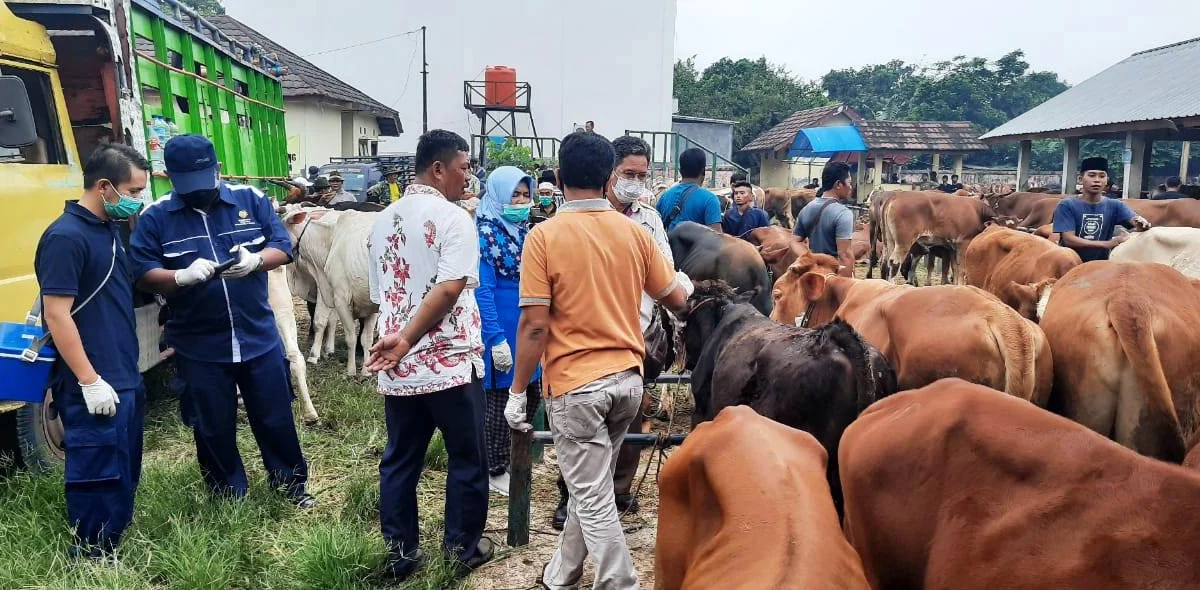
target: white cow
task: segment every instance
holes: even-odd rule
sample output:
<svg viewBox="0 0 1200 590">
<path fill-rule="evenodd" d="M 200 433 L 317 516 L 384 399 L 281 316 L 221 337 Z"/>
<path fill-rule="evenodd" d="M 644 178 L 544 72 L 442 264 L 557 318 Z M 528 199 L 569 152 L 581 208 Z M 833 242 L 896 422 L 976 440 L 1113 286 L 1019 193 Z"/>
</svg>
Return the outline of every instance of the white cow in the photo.
<svg viewBox="0 0 1200 590">
<path fill-rule="evenodd" d="M 1148 262 L 1164 264 L 1170 266 L 1189 278 L 1200 278 L 1200 229 L 1188 227 L 1155 227 L 1145 232 L 1133 232 L 1128 240 L 1112 250 L 1109 260 L 1129 262 Z"/>
<path fill-rule="evenodd" d="M 318 360 L 323 344 L 331 342 L 331 315 L 342 324 L 347 346 L 347 375 L 356 375 L 355 348 L 359 339 L 357 318 L 363 320 L 361 343 L 365 351 L 373 345 L 378 306 L 370 301 L 367 274 L 369 265 L 366 244 L 376 213 L 353 211 L 332 212 L 322 209 L 289 207 L 282 218 L 293 241 L 298 270 L 309 272 L 317 286 L 317 305 L 312 323 L 313 343 L 309 357 L 310 363 Z M 368 374 L 364 366 L 363 376 Z"/>
<path fill-rule="evenodd" d="M 268 298 L 289 364 L 291 373 L 300 399 L 302 416 L 305 423 L 317 423 L 319 417 L 312 403 L 307 382 L 305 360 L 299 348 L 293 298 L 287 282 L 287 266 L 282 266 L 268 272 Z"/>
</svg>

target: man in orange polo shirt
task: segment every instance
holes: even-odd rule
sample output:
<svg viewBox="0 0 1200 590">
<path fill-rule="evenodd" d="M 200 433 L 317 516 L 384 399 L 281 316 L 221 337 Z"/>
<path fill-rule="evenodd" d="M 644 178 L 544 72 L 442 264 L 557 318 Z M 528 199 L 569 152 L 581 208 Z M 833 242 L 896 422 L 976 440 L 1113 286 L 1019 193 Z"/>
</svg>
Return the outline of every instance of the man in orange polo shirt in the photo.
<svg viewBox="0 0 1200 590">
<path fill-rule="evenodd" d="M 559 151 L 560 173 L 566 200 L 554 218 L 535 226 L 525 241 L 520 286 L 521 317 L 518 328 L 516 370 L 505 415 L 512 428 L 527 431 L 525 388 L 544 354 L 545 380 L 549 387 L 548 414 L 559 466 L 570 493 L 568 516 L 555 553 L 543 572 L 541 583 L 550 589 L 573 588 L 582 574 L 584 559 L 591 553 L 596 565 L 594 588 L 638 589 L 638 583 L 614 503 L 613 476 L 617 453 L 629 425 L 638 412 L 643 391 L 641 371 L 645 348 L 638 317 L 643 291 L 678 314 L 686 310 L 686 295 L 676 279 L 674 268 L 663 256 L 649 233 L 613 208 L 602 192 L 613 171 L 615 155 L 611 143 L 598 134 L 576 132 L 564 138 Z"/>
</svg>

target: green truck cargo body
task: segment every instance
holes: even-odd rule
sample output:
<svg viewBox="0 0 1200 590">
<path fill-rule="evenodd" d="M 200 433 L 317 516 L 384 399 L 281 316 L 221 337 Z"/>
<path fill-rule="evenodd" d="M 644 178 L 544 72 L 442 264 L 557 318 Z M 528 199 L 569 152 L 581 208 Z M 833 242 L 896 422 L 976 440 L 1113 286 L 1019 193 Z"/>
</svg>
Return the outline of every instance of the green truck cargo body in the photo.
<svg viewBox="0 0 1200 590">
<path fill-rule="evenodd" d="M 157 115 L 172 120 L 182 133 L 197 133 L 212 139 L 222 166 L 222 173 L 231 177 L 255 179 L 286 177 L 289 167 L 287 159 L 282 87 L 278 79 L 279 67 L 277 63 L 232 40 L 172 0 L 133 0 L 130 17 L 133 49 L 145 122 Z M 155 177 L 153 189 L 157 197 L 170 190 L 165 178 Z"/>
</svg>

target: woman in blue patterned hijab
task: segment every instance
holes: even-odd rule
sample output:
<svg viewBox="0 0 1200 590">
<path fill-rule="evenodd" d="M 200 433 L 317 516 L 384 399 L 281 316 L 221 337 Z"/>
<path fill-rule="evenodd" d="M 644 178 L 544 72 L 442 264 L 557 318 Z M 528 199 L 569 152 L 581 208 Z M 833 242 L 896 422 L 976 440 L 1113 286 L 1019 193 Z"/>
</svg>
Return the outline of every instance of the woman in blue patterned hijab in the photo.
<svg viewBox="0 0 1200 590">
<path fill-rule="evenodd" d="M 486 394 L 485 433 L 490 489 L 504 495 L 508 493 L 508 474 L 510 430 L 503 413 L 512 381 L 517 327 L 520 315 L 519 290 L 521 251 L 529 228 L 528 215 L 536 194 L 533 179 L 518 168 L 509 165 L 494 169 L 486 179 L 486 188 L 476 213 L 480 252 L 480 285 L 475 294 L 480 312 L 485 350 L 485 373 L 483 380 Z M 534 379 L 540 379 L 540 368 Z"/>
</svg>

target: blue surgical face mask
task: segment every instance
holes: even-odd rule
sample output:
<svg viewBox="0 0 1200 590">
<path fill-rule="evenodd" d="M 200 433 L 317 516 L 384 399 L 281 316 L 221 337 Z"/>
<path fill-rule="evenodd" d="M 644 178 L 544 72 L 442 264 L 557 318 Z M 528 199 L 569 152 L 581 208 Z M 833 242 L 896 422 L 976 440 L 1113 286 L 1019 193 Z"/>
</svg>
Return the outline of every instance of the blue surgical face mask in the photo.
<svg viewBox="0 0 1200 590">
<path fill-rule="evenodd" d="M 112 219 L 126 219 L 138 213 L 142 206 L 142 202 L 127 195 L 120 193 L 115 186 L 110 184 L 114 192 L 118 197 L 117 203 L 110 203 L 102 197 L 103 207 L 106 215 Z"/>
<path fill-rule="evenodd" d="M 504 206 L 502 213 L 502 217 L 506 220 L 513 223 L 518 223 L 526 221 L 529 216 L 531 206 L 530 202 L 525 204 L 519 205 L 508 204 Z"/>
</svg>

